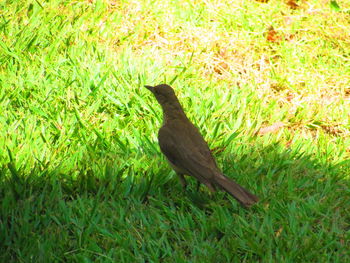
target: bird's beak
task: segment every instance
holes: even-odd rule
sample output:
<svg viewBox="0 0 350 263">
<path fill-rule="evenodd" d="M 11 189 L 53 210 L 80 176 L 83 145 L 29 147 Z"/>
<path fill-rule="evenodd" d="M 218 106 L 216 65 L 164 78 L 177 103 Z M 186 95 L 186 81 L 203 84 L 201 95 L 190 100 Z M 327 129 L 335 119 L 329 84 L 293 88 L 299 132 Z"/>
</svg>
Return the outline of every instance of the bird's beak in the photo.
<svg viewBox="0 0 350 263">
<path fill-rule="evenodd" d="M 144 87 L 146 88 L 153 93 L 154 89 L 154 87 L 152 86 L 145 85 Z"/>
</svg>

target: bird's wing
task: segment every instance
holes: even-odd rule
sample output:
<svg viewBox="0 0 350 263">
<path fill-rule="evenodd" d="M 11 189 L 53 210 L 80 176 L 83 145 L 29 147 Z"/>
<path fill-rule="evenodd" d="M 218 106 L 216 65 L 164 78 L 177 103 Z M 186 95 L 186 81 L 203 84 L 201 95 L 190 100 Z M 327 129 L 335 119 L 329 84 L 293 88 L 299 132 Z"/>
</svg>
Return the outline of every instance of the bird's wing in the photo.
<svg viewBox="0 0 350 263">
<path fill-rule="evenodd" d="M 217 168 L 214 158 L 213 158 L 207 145 L 199 133 L 197 129 L 193 130 L 192 128 L 185 127 L 177 128 L 180 126 L 169 126 L 165 125 L 159 130 L 158 137 L 160 148 L 170 162 L 181 170 L 186 172 L 189 175 L 195 176 L 198 179 L 203 182 L 210 180 L 214 175 Z"/>
</svg>

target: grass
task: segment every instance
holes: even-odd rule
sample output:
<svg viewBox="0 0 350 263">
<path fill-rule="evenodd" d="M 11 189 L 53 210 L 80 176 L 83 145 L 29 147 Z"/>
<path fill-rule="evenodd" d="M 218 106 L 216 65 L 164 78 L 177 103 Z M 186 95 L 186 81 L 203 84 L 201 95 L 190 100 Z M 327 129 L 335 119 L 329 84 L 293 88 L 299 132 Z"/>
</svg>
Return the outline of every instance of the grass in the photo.
<svg viewBox="0 0 350 263">
<path fill-rule="evenodd" d="M 300 8 L 293 10 L 283 1 L 273 0 L 266 4 L 252 1 L 20 1 L 0 0 L 0 184 L 0 261 L 5 262 L 329 262 L 350 262 L 350 180 L 350 125 L 349 120 L 350 88 L 349 2 L 344 0 L 337 0 L 340 10 L 328 1 L 299 1 Z M 224 193 L 211 194 L 203 187 L 197 193 L 194 179 L 185 193 L 160 153 L 156 137 L 162 118 L 160 107 L 142 86 L 163 83 L 172 83 L 190 119 L 196 123 L 207 140 L 223 171 L 260 197 L 262 202 L 247 211 Z M 285 126 L 273 132 L 259 133 L 262 127 L 268 127 L 282 121 Z"/>
</svg>

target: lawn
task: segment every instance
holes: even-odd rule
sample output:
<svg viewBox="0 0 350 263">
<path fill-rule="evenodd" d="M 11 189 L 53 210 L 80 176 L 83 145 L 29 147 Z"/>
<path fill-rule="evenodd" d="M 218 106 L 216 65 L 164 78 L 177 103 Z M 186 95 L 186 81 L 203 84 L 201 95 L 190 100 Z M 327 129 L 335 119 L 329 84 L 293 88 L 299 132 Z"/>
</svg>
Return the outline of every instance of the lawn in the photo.
<svg viewBox="0 0 350 263">
<path fill-rule="evenodd" d="M 253 1 L 122 0 L 118 1 L 0 0 L 0 262 L 350 262 L 350 4 L 349 0 Z M 144 85 L 154 85 L 167 82 L 173 86 L 189 118 L 196 124 L 207 141 L 223 172 L 260 197 L 260 203 L 246 210 L 224 192 L 212 193 L 203 185 L 197 193 L 195 178 L 185 191 L 159 151 L 157 132 L 162 122 L 161 108 Z"/>
</svg>

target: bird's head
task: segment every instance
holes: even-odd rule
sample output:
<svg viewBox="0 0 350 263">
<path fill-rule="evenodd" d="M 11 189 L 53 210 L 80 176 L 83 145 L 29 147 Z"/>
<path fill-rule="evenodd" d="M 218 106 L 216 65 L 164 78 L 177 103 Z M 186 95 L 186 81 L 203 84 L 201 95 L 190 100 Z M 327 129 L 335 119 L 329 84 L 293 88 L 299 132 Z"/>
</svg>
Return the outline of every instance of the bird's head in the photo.
<svg viewBox="0 0 350 263">
<path fill-rule="evenodd" d="M 169 85 L 165 84 L 159 84 L 161 85 L 154 86 L 150 86 L 146 85 L 145 87 L 154 94 L 154 95 L 159 103 L 162 104 L 168 102 L 177 101 L 177 98 L 174 91 Z"/>
</svg>

